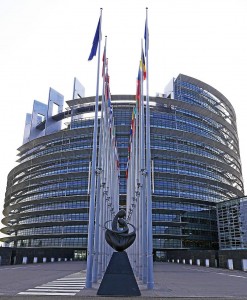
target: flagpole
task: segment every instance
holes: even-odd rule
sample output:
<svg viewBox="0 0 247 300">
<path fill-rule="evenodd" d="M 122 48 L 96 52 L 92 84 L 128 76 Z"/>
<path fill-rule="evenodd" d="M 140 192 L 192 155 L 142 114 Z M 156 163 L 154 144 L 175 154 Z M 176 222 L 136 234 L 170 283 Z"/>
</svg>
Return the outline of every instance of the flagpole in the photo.
<svg viewBox="0 0 247 300">
<path fill-rule="evenodd" d="M 99 221 L 100 217 L 100 213 L 102 213 L 101 203 L 100 198 L 101 189 L 102 167 L 102 161 L 103 139 L 103 129 L 104 131 L 103 122 L 103 110 L 104 112 L 103 106 L 104 108 L 103 103 L 105 100 L 105 61 L 107 37 L 105 35 L 105 44 L 103 62 L 103 86 L 102 90 L 101 109 L 100 129 L 99 144 L 98 166 L 97 175 L 97 186 L 96 205 L 95 230 L 94 243 L 95 253 L 95 257 L 93 265 L 93 269 L 92 282 L 96 283 L 98 278 L 99 256 L 100 255 L 99 250 L 99 245 L 100 223 Z"/>
<path fill-rule="evenodd" d="M 148 53 L 149 43 L 148 20 L 148 8 L 146 8 L 146 20 L 145 29 L 146 41 L 145 45 L 146 61 L 146 172 L 147 170 L 146 178 L 147 180 L 146 184 L 147 192 L 147 237 L 148 241 L 147 252 L 147 289 L 154 289 L 153 266 L 153 248 L 152 225 L 152 206 L 151 183 L 151 159 L 150 136 L 150 118 L 149 95 L 149 68 Z"/>
<path fill-rule="evenodd" d="M 144 85 L 143 85 L 145 78 L 144 76 L 145 70 L 143 66 L 145 67 L 143 48 L 143 41 L 141 38 L 141 94 L 141 147 L 140 145 L 141 152 L 141 164 L 140 168 L 141 184 L 141 211 L 142 235 L 142 271 L 141 278 L 143 283 L 146 284 L 147 282 L 147 268 L 146 257 L 147 253 L 146 222 L 147 222 L 146 215 L 146 198 L 145 179 L 146 181 L 145 172 L 145 163 L 146 159 L 145 154 L 145 126 L 144 103 Z"/>
<path fill-rule="evenodd" d="M 139 146 L 140 148 L 139 139 L 139 107 L 140 105 L 137 97 L 136 108 L 136 139 L 135 158 L 135 190 L 136 196 L 137 202 L 136 200 L 137 205 L 136 208 L 137 212 L 136 217 L 137 215 L 136 222 L 138 230 L 136 246 L 137 253 L 136 257 L 137 265 L 137 274 L 139 277 L 140 271 L 140 254 L 141 249 L 140 244 L 140 225 L 139 218 L 140 220 L 139 208 L 140 204 L 139 187 Z M 139 89 L 139 88 L 137 85 L 137 89 Z M 140 97 L 139 100 L 140 102 Z M 137 84 L 138 85 L 138 81 Z"/>
<path fill-rule="evenodd" d="M 140 250 L 139 263 L 139 271 L 140 269 L 139 275 L 139 279 L 142 280 L 142 268 L 143 264 L 142 257 L 143 259 L 142 236 L 142 225 L 143 227 L 142 220 L 142 199 L 143 201 L 142 194 L 142 183 L 141 185 L 142 179 L 141 171 L 142 161 L 142 152 L 141 154 L 142 146 L 142 134 L 143 136 L 142 120 L 142 75 L 143 77 L 141 65 L 141 60 L 139 60 L 140 76 L 140 85 L 139 114 L 139 138 L 138 159 L 138 163 L 139 161 L 138 170 L 138 180 L 139 198 L 139 244 Z"/>
<path fill-rule="evenodd" d="M 95 205 L 95 197 L 96 175 L 96 170 L 97 150 L 97 146 L 98 124 L 98 112 L 99 90 L 99 76 L 100 56 L 101 34 L 102 12 L 102 7 L 100 10 L 100 18 L 99 41 L 98 58 L 97 75 L 96 92 L 95 105 L 95 114 L 94 123 L 93 142 L 92 163 L 91 186 L 90 193 L 89 214 L 88 235 L 87 258 L 87 263 L 86 284 L 86 288 L 92 288 L 92 277 L 93 257 L 94 253 L 93 252 L 94 245 L 93 241 L 94 237 L 94 221 L 95 215 L 94 211 Z"/>
</svg>

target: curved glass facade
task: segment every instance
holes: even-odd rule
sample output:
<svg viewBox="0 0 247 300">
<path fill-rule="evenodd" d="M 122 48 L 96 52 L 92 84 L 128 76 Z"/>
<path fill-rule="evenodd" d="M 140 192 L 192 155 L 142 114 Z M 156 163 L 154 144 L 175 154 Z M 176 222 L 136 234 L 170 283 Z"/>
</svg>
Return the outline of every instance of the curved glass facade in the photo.
<svg viewBox="0 0 247 300">
<path fill-rule="evenodd" d="M 177 249 L 213 249 L 218 247 L 216 211 L 216 203 L 245 195 L 244 194 L 235 112 L 228 100 L 218 91 L 199 80 L 180 74 L 173 82 L 173 93 L 164 97 L 150 97 L 150 118 L 152 173 L 153 243 L 154 250 Z M 5 200 L 4 215 L 2 232 L 9 235 L 4 241 L 18 247 L 64 247 L 87 248 L 87 231 L 89 207 L 88 175 L 92 152 L 94 97 L 90 97 L 68 101 L 71 110 L 61 117 L 57 115 L 54 119 L 68 118 L 68 125 L 66 129 L 35 138 L 23 144 L 19 149 L 19 165 L 9 173 Z M 126 182 L 125 173 L 127 161 L 130 125 L 132 112 L 135 101 L 135 95 L 116 95 L 112 98 L 120 165 L 120 205 L 124 207 L 126 199 Z M 44 126 L 40 123 L 36 130 L 43 130 Z"/>
</svg>

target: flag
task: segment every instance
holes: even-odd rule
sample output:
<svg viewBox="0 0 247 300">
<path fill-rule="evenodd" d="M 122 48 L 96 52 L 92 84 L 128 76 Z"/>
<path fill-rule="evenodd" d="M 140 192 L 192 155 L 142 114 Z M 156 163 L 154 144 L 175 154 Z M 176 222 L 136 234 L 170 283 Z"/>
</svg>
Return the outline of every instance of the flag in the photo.
<svg viewBox="0 0 247 300">
<path fill-rule="evenodd" d="M 141 64 L 140 66 L 142 71 L 143 76 L 143 80 L 147 79 L 146 78 L 146 72 L 145 59 L 143 49 L 142 49 Z"/>
<path fill-rule="evenodd" d="M 128 178 L 128 164 L 127 166 L 125 175 L 126 177 L 127 180 Z"/>
<path fill-rule="evenodd" d="M 96 54 L 99 42 L 99 40 L 101 36 L 101 19 L 100 17 L 98 23 L 97 27 L 93 41 L 92 47 L 88 60 L 92 60 L 93 58 Z"/>
<path fill-rule="evenodd" d="M 138 103 L 138 108 L 139 110 L 140 95 L 141 90 L 140 92 L 141 84 L 141 73 L 140 68 L 139 66 L 138 73 L 137 82 L 136 95 L 136 99 Z"/>
<path fill-rule="evenodd" d="M 109 82 L 110 78 L 109 77 L 108 70 L 107 68 L 105 75 L 105 98 L 109 103 L 110 95 L 110 89 Z"/>
<path fill-rule="evenodd" d="M 134 107 L 132 113 L 131 126 L 133 137 L 135 134 L 135 107 Z"/>
<path fill-rule="evenodd" d="M 105 73 L 106 63 L 107 65 L 106 52 L 106 47 L 105 45 L 102 59 L 103 64 L 102 69 L 102 77 L 103 77 Z"/>
<path fill-rule="evenodd" d="M 149 33 L 147 21 L 147 17 L 145 23 L 144 37 L 145 41 L 145 56 L 147 56 L 147 51 L 149 48 Z"/>
</svg>

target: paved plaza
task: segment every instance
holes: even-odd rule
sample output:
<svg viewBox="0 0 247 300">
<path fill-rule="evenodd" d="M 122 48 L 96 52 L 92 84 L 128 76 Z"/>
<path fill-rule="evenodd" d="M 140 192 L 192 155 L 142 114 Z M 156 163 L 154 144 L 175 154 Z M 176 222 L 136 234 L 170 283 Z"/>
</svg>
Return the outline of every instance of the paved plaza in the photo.
<svg viewBox="0 0 247 300">
<path fill-rule="evenodd" d="M 80 297 L 84 299 L 91 299 L 95 297 L 99 299 L 105 299 L 108 297 L 100 297 L 96 295 L 99 284 L 94 284 L 92 289 L 85 289 L 86 262 L 58 262 L 53 263 L 7 266 L 0 266 L 0 299 L 5 300 L 18 297 L 18 300 L 38 298 L 39 300 L 44 299 L 71 299 L 71 297 Z M 145 285 L 138 282 L 142 297 L 148 298 L 165 299 L 205 299 L 209 298 L 214 299 L 247 299 L 247 273 L 240 271 L 233 271 L 216 268 L 210 268 L 172 263 L 156 263 L 154 265 L 154 272 L 155 286 L 154 290 L 147 290 Z"/>
</svg>

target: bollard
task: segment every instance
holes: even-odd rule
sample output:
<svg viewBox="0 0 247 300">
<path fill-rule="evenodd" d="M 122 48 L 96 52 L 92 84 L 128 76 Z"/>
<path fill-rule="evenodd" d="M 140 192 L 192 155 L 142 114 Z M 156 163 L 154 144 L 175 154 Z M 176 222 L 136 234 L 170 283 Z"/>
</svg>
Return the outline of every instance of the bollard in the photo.
<svg viewBox="0 0 247 300">
<path fill-rule="evenodd" d="M 215 259 L 215 266 L 217 269 L 218 265 L 218 261 L 219 260 Z"/>
<path fill-rule="evenodd" d="M 242 259 L 242 269 L 243 271 L 247 271 L 247 259 Z"/>
<path fill-rule="evenodd" d="M 227 262 L 227 266 L 229 270 L 233 270 L 234 269 L 233 264 L 233 259 L 228 259 Z"/>
<path fill-rule="evenodd" d="M 27 257 L 23 257 L 22 264 L 27 264 L 27 259 L 28 261 Z"/>
</svg>

